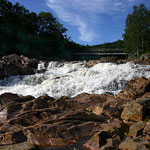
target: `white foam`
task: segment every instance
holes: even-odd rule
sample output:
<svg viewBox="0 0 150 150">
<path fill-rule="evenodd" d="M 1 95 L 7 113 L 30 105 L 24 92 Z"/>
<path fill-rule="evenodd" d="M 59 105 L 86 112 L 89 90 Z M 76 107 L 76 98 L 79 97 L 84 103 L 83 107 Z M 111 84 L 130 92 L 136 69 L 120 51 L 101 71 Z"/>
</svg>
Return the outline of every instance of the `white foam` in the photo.
<svg viewBox="0 0 150 150">
<path fill-rule="evenodd" d="M 45 63 L 43 62 L 42 62 L 38 64 L 38 66 L 37 70 L 41 70 L 46 69 L 45 67 Z"/>
<path fill-rule="evenodd" d="M 100 93 L 111 92 L 117 94 L 121 90 L 122 90 L 126 83 L 130 80 L 135 78 L 144 76 L 145 77 L 150 77 L 150 66 L 140 65 L 135 64 L 131 63 L 121 64 L 119 65 L 111 63 L 100 63 L 90 68 L 85 67 L 85 62 L 77 63 L 71 64 L 73 63 L 65 63 L 62 65 L 60 65 L 60 62 L 50 62 L 45 73 L 35 74 L 36 75 L 18 76 L 14 76 L 0 81 L 0 94 L 7 92 L 15 93 L 23 96 L 27 95 L 31 95 L 37 97 L 47 93 L 50 97 L 58 98 L 63 95 L 71 97 L 83 92 L 102 94 Z M 44 68 L 42 63 L 38 69 Z"/>
</svg>

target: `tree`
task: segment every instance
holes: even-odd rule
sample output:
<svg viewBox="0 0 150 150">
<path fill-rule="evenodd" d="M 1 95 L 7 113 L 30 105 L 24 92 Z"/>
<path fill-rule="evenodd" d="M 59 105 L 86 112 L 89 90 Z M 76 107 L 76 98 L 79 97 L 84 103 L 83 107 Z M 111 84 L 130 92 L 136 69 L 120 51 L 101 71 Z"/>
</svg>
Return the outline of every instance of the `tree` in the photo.
<svg viewBox="0 0 150 150">
<path fill-rule="evenodd" d="M 148 52 L 146 51 L 150 50 L 150 11 L 146 8 L 144 4 L 140 4 L 139 6 L 134 6 L 133 8 L 133 12 L 127 16 L 126 21 L 125 33 L 123 34 L 124 40 L 123 40 L 124 42 L 125 52 L 130 53 L 133 55 L 139 56 L 140 55 L 143 53 Z"/>
<path fill-rule="evenodd" d="M 70 56 L 66 43 L 69 41 L 66 34 L 67 29 L 61 24 L 58 21 L 50 12 L 42 12 L 37 15 L 36 13 L 32 12 L 31 13 L 25 8 L 18 3 L 14 5 L 10 2 L 7 0 L 0 0 L 0 55 L 5 55 L 13 53 L 20 54 L 18 55 L 22 54 L 31 57 L 50 57 L 55 59 L 56 58 L 64 58 Z"/>
<path fill-rule="evenodd" d="M 50 12 L 41 12 L 38 16 L 38 20 L 39 32 L 38 30 L 39 35 L 45 39 L 48 43 L 48 47 L 49 47 L 48 51 L 45 50 L 45 56 L 48 56 L 48 54 L 52 56 L 52 55 L 56 55 L 60 54 L 59 50 L 60 48 L 58 47 L 62 47 L 62 46 L 64 43 L 66 37 L 66 33 L 67 29 L 63 27 L 63 25 L 59 23 L 57 19 L 54 17 L 53 16 Z"/>
</svg>

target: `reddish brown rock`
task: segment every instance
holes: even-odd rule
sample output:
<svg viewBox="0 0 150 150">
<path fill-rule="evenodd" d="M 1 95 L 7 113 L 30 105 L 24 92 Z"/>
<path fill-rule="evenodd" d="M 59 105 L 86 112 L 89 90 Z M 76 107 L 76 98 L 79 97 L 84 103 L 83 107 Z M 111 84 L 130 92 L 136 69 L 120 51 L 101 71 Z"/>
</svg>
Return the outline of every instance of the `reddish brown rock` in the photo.
<svg viewBox="0 0 150 150">
<path fill-rule="evenodd" d="M 121 115 L 121 118 L 125 120 L 134 121 L 141 121 L 143 116 L 143 111 L 142 113 L 143 107 L 143 106 L 138 103 L 134 101 L 130 101 L 132 102 L 128 102 L 125 107 Z"/>
<path fill-rule="evenodd" d="M 128 138 L 127 138 L 119 145 L 119 149 L 122 150 L 148 150 L 145 145 L 137 141 L 137 142 L 132 139 Z"/>
<path fill-rule="evenodd" d="M 105 132 L 99 132 L 95 134 L 88 142 L 83 145 L 83 147 L 84 147 L 90 150 L 97 150 L 98 149 L 107 143 L 107 138 L 108 140 L 111 136 Z"/>
<path fill-rule="evenodd" d="M 47 108 L 51 107 L 51 104 L 56 100 L 53 98 L 48 96 L 48 95 L 44 95 L 39 97 L 35 99 L 34 99 L 33 103 L 34 101 L 34 103 L 32 107 L 32 109 L 36 110 L 34 109 L 40 109 Z"/>
<path fill-rule="evenodd" d="M 126 127 L 122 124 L 124 123 L 118 122 L 111 122 L 106 124 L 106 123 L 101 125 L 101 130 L 97 133 L 88 141 L 83 145 L 84 147 L 90 150 L 107 149 L 117 149 L 117 148 L 121 142 L 122 137 L 124 136 L 124 131 L 125 133 Z"/>
<path fill-rule="evenodd" d="M 97 115 L 102 115 L 100 114 L 104 111 L 103 110 L 102 106 L 99 106 L 99 105 L 95 107 L 92 112 Z"/>
<path fill-rule="evenodd" d="M 16 75 L 23 75 L 34 74 L 36 71 L 38 63 L 38 60 L 32 59 L 33 60 L 26 58 L 28 57 L 21 56 L 15 55 L 17 54 L 13 54 L 11 55 L 5 56 L 1 58 L 0 63 L 0 79 L 4 79 L 2 78 Z"/>
<path fill-rule="evenodd" d="M 135 137 L 141 135 L 142 135 L 144 127 L 145 127 L 146 123 L 147 122 L 140 121 L 138 122 L 137 122 L 132 125 L 131 126 L 129 130 L 129 132 L 128 136 Z"/>
<path fill-rule="evenodd" d="M 39 150 L 39 148 L 35 146 L 34 148 L 33 144 L 31 147 L 31 144 L 30 146 L 28 142 L 24 142 L 22 143 L 14 144 L 10 145 L 0 146 L 0 150 Z"/>
<path fill-rule="evenodd" d="M 4 104 L 10 102 L 11 102 L 15 99 L 19 98 L 20 97 L 16 94 L 8 93 L 3 93 L 5 94 L 0 95 L 0 101 Z"/>
<path fill-rule="evenodd" d="M 128 83 L 125 87 L 123 91 L 118 94 L 118 98 L 119 97 L 123 99 L 126 99 L 131 100 L 135 99 L 144 95 L 145 93 L 150 92 L 150 81 L 147 79 L 143 77 L 139 78 L 135 79 L 137 80 L 132 80 L 128 82 Z"/>
<path fill-rule="evenodd" d="M 141 78 L 136 79 L 134 83 L 133 84 L 133 89 L 135 89 L 137 93 L 138 96 L 140 96 L 147 92 L 150 92 L 150 81 L 147 79 L 143 77 Z"/>
<path fill-rule="evenodd" d="M 148 122 L 147 123 L 143 131 L 143 134 L 146 135 L 150 135 L 150 121 Z M 149 138 L 149 140 L 150 140 L 150 139 Z"/>
<path fill-rule="evenodd" d="M 150 65 L 150 55 L 147 53 L 143 54 L 138 58 L 133 60 L 132 61 L 132 62 L 145 65 Z"/>
<path fill-rule="evenodd" d="M 121 99 L 115 96 L 113 97 L 108 97 L 107 101 L 102 104 L 103 108 L 103 113 L 109 117 L 112 118 L 116 117 L 114 118 L 120 118 L 121 116 L 121 114 L 123 110 L 124 106 L 127 102 L 127 100 Z"/>
<path fill-rule="evenodd" d="M 103 103 L 106 101 L 108 96 L 103 94 L 93 94 L 84 93 L 80 94 L 72 98 L 72 100 L 79 101 L 77 102 L 84 103 L 90 105 L 98 104 Z"/>
<path fill-rule="evenodd" d="M 17 131 L 19 132 L 9 132 L 5 134 L 0 135 L 0 145 L 4 145 L 13 144 L 25 142 L 27 139 L 28 138 L 24 135 L 22 131 Z"/>
</svg>

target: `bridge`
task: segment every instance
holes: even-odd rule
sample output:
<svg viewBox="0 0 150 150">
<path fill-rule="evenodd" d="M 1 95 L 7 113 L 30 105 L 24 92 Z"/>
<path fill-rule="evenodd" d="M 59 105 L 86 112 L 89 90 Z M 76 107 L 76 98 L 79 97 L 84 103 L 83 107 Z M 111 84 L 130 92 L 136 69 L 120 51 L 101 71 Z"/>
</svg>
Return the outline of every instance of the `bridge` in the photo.
<svg viewBox="0 0 150 150">
<path fill-rule="evenodd" d="M 118 48 L 114 49 L 106 48 L 108 49 L 104 48 L 106 49 L 102 48 L 101 49 L 95 48 L 97 49 L 88 49 L 80 51 L 76 51 L 72 53 L 73 57 L 76 58 L 83 59 L 81 58 L 86 59 L 100 59 L 102 57 L 115 57 L 124 58 L 126 56 L 126 52 L 125 54 L 124 51 L 121 47 L 121 49 Z"/>
</svg>

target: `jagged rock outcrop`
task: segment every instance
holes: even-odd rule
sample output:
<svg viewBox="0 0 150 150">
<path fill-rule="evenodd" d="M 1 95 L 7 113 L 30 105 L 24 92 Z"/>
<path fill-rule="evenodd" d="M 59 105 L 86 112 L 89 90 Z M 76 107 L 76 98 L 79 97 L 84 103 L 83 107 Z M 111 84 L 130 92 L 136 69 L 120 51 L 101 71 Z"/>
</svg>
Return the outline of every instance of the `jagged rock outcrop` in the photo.
<svg viewBox="0 0 150 150">
<path fill-rule="evenodd" d="M 141 64 L 146 65 L 150 65 L 150 54 L 146 53 L 144 54 L 143 54 L 138 58 L 133 60 L 132 62 Z"/>
<path fill-rule="evenodd" d="M 35 71 L 37 68 L 37 64 L 38 66 L 39 61 L 35 59 L 30 59 L 24 56 L 19 56 L 15 54 L 11 54 L 13 55 L 3 56 L 0 60 L 0 79 L 4 79 L 2 78 L 16 75 L 26 75 L 33 74 L 37 71 Z"/>
</svg>

